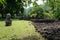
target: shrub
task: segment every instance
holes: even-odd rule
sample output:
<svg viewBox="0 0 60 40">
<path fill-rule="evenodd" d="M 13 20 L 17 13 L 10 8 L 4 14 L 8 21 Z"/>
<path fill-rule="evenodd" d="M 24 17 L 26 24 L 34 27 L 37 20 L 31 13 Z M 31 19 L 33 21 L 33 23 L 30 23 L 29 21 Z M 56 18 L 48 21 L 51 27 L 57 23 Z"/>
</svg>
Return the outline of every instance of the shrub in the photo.
<svg viewBox="0 0 60 40">
<path fill-rule="evenodd" d="M 41 19 L 45 17 L 43 17 L 44 13 L 43 15 L 43 9 L 40 7 L 36 7 L 32 9 L 31 10 L 29 14 L 30 17 L 33 18 L 38 18 Z"/>
<path fill-rule="evenodd" d="M 32 18 L 36 18 L 37 14 L 31 14 L 30 17 Z"/>
<path fill-rule="evenodd" d="M 44 18 L 47 19 L 54 19 L 54 17 L 52 13 L 44 13 Z"/>
<path fill-rule="evenodd" d="M 55 20 L 56 19 L 60 19 L 60 13 L 54 13 Z"/>
</svg>

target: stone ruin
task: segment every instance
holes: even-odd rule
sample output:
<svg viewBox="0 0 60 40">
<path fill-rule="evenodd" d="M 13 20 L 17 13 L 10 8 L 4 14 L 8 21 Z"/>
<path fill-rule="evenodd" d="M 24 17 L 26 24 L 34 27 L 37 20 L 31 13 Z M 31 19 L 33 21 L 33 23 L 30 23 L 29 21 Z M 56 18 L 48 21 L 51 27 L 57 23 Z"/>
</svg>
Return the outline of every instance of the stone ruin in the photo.
<svg viewBox="0 0 60 40">
<path fill-rule="evenodd" d="M 44 37 L 46 40 L 60 40 L 60 21 L 57 22 L 53 22 L 51 23 L 51 22 L 47 22 L 47 21 L 46 22 L 33 22 L 33 24 L 35 26 L 37 32 L 39 32 L 42 35 L 42 37 Z M 46 22 L 47 22 L 47 23 Z"/>
</svg>

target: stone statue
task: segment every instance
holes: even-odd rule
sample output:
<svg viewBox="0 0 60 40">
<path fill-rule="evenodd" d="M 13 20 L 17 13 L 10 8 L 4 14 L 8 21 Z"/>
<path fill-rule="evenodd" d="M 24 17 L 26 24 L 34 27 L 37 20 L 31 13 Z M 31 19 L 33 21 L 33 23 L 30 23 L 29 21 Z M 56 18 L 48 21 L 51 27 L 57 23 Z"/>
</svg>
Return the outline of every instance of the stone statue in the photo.
<svg viewBox="0 0 60 40">
<path fill-rule="evenodd" d="M 6 16 L 6 24 L 4 25 L 8 26 L 11 26 L 12 25 L 11 14 L 9 12 Z"/>
</svg>

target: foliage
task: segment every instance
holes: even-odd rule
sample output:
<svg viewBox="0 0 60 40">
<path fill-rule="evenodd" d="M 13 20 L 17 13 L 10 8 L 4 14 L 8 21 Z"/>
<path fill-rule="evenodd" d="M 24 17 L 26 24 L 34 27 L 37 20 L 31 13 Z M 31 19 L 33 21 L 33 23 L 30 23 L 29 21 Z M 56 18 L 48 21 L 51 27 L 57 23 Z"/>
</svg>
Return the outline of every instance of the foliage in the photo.
<svg viewBox="0 0 60 40">
<path fill-rule="evenodd" d="M 7 13 L 11 13 L 12 17 L 14 17 L 14 14 L 16 14 L 17 16 L 20 16 L 20 13 L 23 17 L 24 7 L 26 5 L 29 3 L 29 5 L 31 0 L 0 0 L 0 12 L 2 14 L 2 18 L 3 16 L 6 16 Z M 29 2 L 27 3 L 27 2 Z M 27 3 L 27 4 L 26 3 Z M 3 10 L 2 10 L 3 9 Z"/>
<path fill-rule="evenodd" d="M 60 0 L 42 0 L 44 4 L 43 5 L 38 5 L 36 1 L 38 1 L 38 0 L 35 0 L 33 3 L 32 0 L 0 0 L 0 13 L 2 15 L 2 18 L 6 17 L 6 15 L 7 13 L 11 13 L 12 17 L 14 18 L 16 16 L 17 17 L 18 16 L 18 18 L 24 18 L 25 17 L 25 14 L 24 11 L 27 11 L 27 10 L 24 10 L 24 8 L 30 6 L 31 3 L 33 4 L 33 8 L 29 11 L 29 13 L 26 15 L 27 18 L 29 18 L 29 17 L 33 17 L 33 18 L 44 18 L 44 16 L 45 14 L 44 13 L 48 12 L 50 16 L 50 13 L 49 12 L 51 12 L 51 13 L 54 16 L 54 18 L 56 18 L 59 19 L 60 18 Z M 28 14 L 30 14 L 28 15 Z M 51 16 L 53 18 L 52 16 Z M 52 12 L 51 12 L 52 11 Z M 15 14 L 16 14 L 16 15 Z M 14 16 L 15 15 L 15 16 Z M 49 16 L 48 16 L 49 17 Z"/>
<path fill-rule="evenodd" d="M 54 17 L 52 13 L 51 12 L 47 13 L 48 12 L 44 13 L 44 18 L 47 19 L 54 19 Z"/>
<path fill-rule="evenodd" d="M 33 4 L 33 8 L 31 9 L 30 14 L 31 16 L 29 17 L 35 18 L 39 18 L 37 19 L 41 18 L 40 19 L 44 18 L 43 10 L 35 1 Z"/>
<path fill-rule="evenodd" d="M 60 19 L 60 13 L 56 12 L 58 13 L 54 13 L 55 20 L 56 19 Z"/>
<path fill-rule="evenodd" d="M 59 7 L 60 3 L 60 0 L 46 0 L 46 4 L 45 5 L 49 6 L 51 10 L 49 10 L 53 12 L 52 13 L 54 17 L 55 18 L 59 19 L 60 15 L 59 9 L 60 11 L 60 5 Z M 49 11 L 48 10 L 48 12 L 49 12 Z"/>
<path fill-rule="evenodd" d="M 31 17 L 38 18 L 43 18 L 43 12 L 42 8 L 38 7 L 36 7 L 32 9 L 30 13 Z"/>
</svg>

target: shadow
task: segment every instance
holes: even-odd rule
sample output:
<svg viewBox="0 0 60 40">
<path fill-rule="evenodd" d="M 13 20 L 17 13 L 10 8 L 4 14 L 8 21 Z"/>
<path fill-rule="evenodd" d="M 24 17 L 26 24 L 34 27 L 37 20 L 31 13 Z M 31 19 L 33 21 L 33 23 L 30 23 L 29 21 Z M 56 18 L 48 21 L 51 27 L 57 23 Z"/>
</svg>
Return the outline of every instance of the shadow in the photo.
<svg viewBox="0 0 60 40">
<path fill-rule="evenodd" d="M 30 35 L 32 36 L 28 36 L 21 39 L 22 38 L 16 38 L 15 36 L 10 40 L 39 40 L 41 38 L 35 35 Z"/>
<path fill-rule="evenodd" d="M 39 40 L 40 38 L 38 36 L 34 35 L 35 36 L 29 36 L 22 39 L 24 40 Z"/>
</svg>

